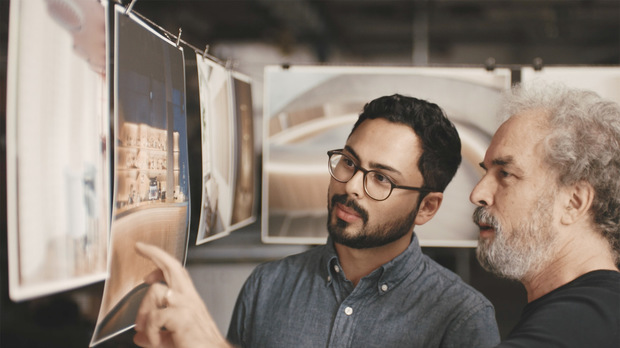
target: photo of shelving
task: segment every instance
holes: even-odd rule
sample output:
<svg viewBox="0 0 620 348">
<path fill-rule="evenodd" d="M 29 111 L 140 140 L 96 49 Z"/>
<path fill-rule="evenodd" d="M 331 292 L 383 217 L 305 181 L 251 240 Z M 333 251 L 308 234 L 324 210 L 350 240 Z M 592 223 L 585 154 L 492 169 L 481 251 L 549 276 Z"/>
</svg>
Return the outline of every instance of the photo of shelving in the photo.
<svg viewBox="0 0 620 348">
<path fill-rule="evenodd" d="M 137 241 L 158 246 L 184 263 L 186 254 L 190 212 L 188 161 L 185 99 L 184 55 L 182 50 L 173 43 L 153 31 L 138 19 L 117 8 L 115 12 L 115 77 L 114 100 L 115 104 L 114 121 L 114 192 L 110 244 L 109 276 L 106 280 L 98 319 L 91 345 L 95 345 L 133 327 L 137 309 L 147 287 L 143 282 L 144 277 L 155 269 L 155 265 L 137 254 L 134 248 Z"/>
</svg>

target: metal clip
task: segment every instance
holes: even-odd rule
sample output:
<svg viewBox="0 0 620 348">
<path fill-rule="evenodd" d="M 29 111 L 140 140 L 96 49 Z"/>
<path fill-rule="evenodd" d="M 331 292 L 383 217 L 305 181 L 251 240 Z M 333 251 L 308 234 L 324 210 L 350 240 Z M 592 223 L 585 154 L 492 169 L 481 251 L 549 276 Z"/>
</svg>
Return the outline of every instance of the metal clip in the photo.
<svg viewBox="0 0 620 348">
<path fill-rule="evenodd" d="M 182 28 L 179 28 L 179 32 L 177 37 L 176 44 L 176 45 L 178 49 L 181 40 L 182 30 Z"/>
<path fill-rule="evenodd" d="M 125 15 L 128 15 L 131 11 L 133 7 L 137 1 L 138 0 L 132 0 L 131 2 L 125 11 Z"/>
</svg>

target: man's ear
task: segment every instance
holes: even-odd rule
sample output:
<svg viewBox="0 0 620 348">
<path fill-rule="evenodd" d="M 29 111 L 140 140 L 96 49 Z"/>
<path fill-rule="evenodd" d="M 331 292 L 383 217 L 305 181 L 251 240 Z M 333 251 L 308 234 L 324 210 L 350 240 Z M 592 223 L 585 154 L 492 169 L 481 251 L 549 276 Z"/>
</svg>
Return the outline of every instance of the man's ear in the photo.
<svg viewBox="0 0 620 348">
<path fill-rule="evenodd" d="M 426 195 L 422 201 L 419 207 L 414 223 L 417 225 L 422 225 L 431 220 L 438 210 L 442 202 L 443 198 L 443 193 L 439 192 L 431 192 Z"/>
<path fill-rule="evenodd" d="M 580 181 L 565 188 L 566 192 L 565 200 L 561 218 L 561 223 L 567 225 L 573 224 L 585 216 L 587 216 L 592 204 L 595 192 L 594 188 L 588 182 Z"/>
</svg>

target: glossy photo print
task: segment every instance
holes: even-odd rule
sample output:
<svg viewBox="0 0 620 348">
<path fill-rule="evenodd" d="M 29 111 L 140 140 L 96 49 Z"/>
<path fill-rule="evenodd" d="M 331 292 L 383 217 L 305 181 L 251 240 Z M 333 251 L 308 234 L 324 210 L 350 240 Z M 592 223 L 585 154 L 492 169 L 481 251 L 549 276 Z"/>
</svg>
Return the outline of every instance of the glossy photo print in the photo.
<svg viewBox="0 0 620 348">
<path fill-rule="evenodd" d="M 234 146 L 234 120 L 231 83 L 231 72 L 222 65 L 196 54 L 199 84 L 201 121 L 202 177 L 202 198 L 200 216 L 196 244 L 200 244 L 227 235 L 230 231 L 233 178 L 232 173 Z"/>
<path fill-rule="evenodd" d="M 251 78 L 241 73 L 229 70 L 219 63 L 196 54 L 199 84 L 201 119 L 202 181 L 202 199 L 196 244 L 199 245 L 227 235 L 231 232 L 256 221 L 256 155 L 254 145 L 254 128 Z"/>
<path fill-rule="evenodd" d="M 397 93 L 430 101 L 439 105 L 456 126 L 461 138 L 463 161 L 455 177 L 446 190 L 442 206 L 433 220 L 415 229 L 422 246 L 447 246 L 472 247 L 477 244 L 478 230 L 471 221 L 472 208 L 467 203 L 469 194 L 482 174 L 478 165 L 497 126 L 496 113 L 502 91 L 510 87 L 511 75 L 508 69 L 486 70 L 482 68 L 410 68 L 384 67 L 292 66 L 285 69 L 279 66 L 267 66 L 265 70 L 265 100 L 263 122 L 262 224 L 262 241 L 268 243 L 316 244 L 325 242 L 327 237 L 327 189 L 330 178 L 327 167 L 327 151 L 343 147 L 355 121 L 366 103 L 376 98 Z"/>
<path fill-rule="evenodd" d="M 108 81 L 106 69 L 106 20 L 104 7 L 96 0 L 69 0 L 73 16 L 67 16 L 68 8 L 56 6 L 56 1 L 24 1 L 12 0 L 10 4 L 9 36 L 7 74 L 7 206 L 9 273 L 9 294 L 12 300 L 19 301 L 79 287 L 105 279 L 106 273 L 110 208 L 109 155 L 109 110 Z"/>
<path fill-rule="evenodd" d="M 255 206 L 256 190 L 256 155 L 254 145 L 254 127 L 251 78 L 239 72 L 232 72 L 232 76 L 233 90 L 235 131 L 233 176 L 234 180 L 232 205 L 231 228 L 236 229 L 252 223 L 256 220 L 256 210 Z"/>
<path fill-rule="evenodd" d="M 186 254 L 190 212 L 189 180 L 186 121 L 184 59 L 183 51 L 174 44 L 155 32 L 131 14 L 127 16 L 121 7 L 115 10 L 115 56 L 114 171 L 114 193 L 110 248 L 109 275 L 105 283 L 99 316 L 91 344 L 95 345 L 133 327 L 138 307 L 148 287 L 142 280 L 156 268 L 154 264 L 137 254 L 134 247 L 137 241 L 161 247 L 184 264 Z"/>
<path fill-rule="evenodd" d="M 531 67 L 523 67 L 521 70 L 521 81 L 526 82 L 538 79 L 562 82 L 567 85 L 576 88 L 587 89 L 596 92 L 602 97 L 620 103 L 620 67 L 616 66 L 585 66 L 581 67 L 555 66 L 546 66 L 541 69 L 537 70 Z"/>
</svg>

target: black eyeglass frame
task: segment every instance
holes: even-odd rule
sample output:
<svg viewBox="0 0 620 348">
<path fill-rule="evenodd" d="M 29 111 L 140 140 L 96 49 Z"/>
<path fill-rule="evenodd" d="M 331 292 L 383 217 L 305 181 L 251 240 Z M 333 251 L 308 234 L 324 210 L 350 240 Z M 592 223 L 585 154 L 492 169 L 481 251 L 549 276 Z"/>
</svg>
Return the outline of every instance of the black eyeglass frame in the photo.
<svg viewBox="0 0 620 348">
<path fill-rule="evenodd" d="M 389 177 L 382 173 L 378 171 L 374 170 L 368 170 L 356 164 L 354 160 L 348 155 L 344 153 L 344 149 L 338 149 L 334 150 L 327 151 L 328 157 L 328 169 L 330 174 L 333 179 L 339 182 L 343 183 L 347 183 L 350 179 L 354 177 L 358 170 L 363 172 L 363 184 L 364 190 L 367 196 L 374 200 L 379 201 L 383 201 L 388 199 L 395 188 L 402 189 L 411 190 L 420 192 L 424 193 L 437 192 L 437 191 L 432 189 L 421 187 L 416 187 L 400 185 L 395 184 Z M 386 177 L 391 186 L 391 188 L 387 196 L 383 199 L 379 199 L 372 197 L 368 191 L 366 182 L 367 174 L 370 172 L 374 172 Z M 344 181 L 340 180 L 333 175 L 331 163 L 331 157 L 334 155 L 340 155 L 345 157 L 351 161 L 355 169 L 351 176 L 348 180 Z"/>
</svg>

